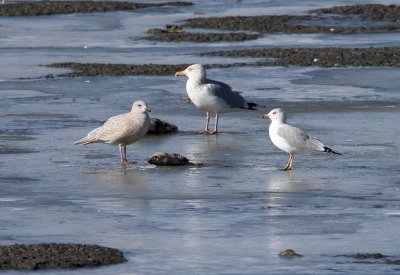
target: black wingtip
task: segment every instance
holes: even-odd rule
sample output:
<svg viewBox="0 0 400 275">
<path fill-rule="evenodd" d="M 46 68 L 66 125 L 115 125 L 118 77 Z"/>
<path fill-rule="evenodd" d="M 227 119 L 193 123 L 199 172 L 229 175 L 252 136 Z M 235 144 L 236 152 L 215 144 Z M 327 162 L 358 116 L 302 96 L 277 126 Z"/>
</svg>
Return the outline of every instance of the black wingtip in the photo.
<svg viewBox="0 0 400 275">
<path fill-rule="evenodd" d="M 338 154 L 339 155 L 343 155 L 341 153 L 337 152 L 332 149 L 328 147 L 323 147 L 324 151 L 328 153 Z"/>
<path fill-rule="evenodd" d="M 251 110 L 258 110 L 255 108 L 259 105 L 258 104 L 250 102 L 248 102 L 247 105 L 248 105 L 248 109 Z"/>
</svg>

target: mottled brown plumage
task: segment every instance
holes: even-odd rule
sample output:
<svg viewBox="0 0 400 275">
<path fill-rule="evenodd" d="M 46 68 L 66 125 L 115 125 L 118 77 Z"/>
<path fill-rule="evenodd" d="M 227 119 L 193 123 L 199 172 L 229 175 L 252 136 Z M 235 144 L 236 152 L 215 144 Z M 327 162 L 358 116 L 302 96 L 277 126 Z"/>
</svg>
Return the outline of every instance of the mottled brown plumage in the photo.
<svg viewBox="0 0 400 275">
<path fill-rule="evenodd" d="M 142 100 L 134 101 L 131 112 L 111 117 L 100 127 L 93 130 L 94 131 L 89 132 L 87 136 L 75 142 L 74 144 L 80 144 L 84 145 L 92 143 L 104 143 L 108 144 L 119 145 L 120 151 L 121 162 L 126 163 L 131 163 L 127 160 L 126 153 L 126 146 L 135 142 L 145 135 L 150 125 L 150 119 L 148 113 L 149 110 L 146 103 Z"/>
</svg>

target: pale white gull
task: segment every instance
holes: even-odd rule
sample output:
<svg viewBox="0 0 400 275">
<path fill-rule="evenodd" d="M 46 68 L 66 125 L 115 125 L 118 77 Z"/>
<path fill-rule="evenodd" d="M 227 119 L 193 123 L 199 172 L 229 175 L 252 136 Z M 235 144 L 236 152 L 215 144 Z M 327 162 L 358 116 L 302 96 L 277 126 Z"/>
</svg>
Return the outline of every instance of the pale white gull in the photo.
<svg viewBox="0 0 400 275">
<path fill-rule="evenodd" d="M 294 153 L 301 153 L 317 151 L 330 153 L 342 155 L 337 152 L 326 146 L 317 139 L 311 137 L 304 131 L 296 127 L 290 125 L 286 123 L 286 118 L 285 113 L 282 109 L 279 108 L 271 110 L 269 113 L 263 115 L 262 118 L 271 118 L 271 123 L 269 127 L 269 135 L 272 142 L 275 146 L 284 151 L 290 154 L 287 164 L 282 170 L 291 170 L 294 157 Z"/>
<path fill-rule="evenodd" d="M 219 114 L 226 112 L 233 111 L 238 108 L 254 110 L 257 104 L 249 102 L 247 102 L 245 98 L 241 96 L 239 92 L 233 91 L 231 87 L 225 83 L 209 79 L 206 78 L 206 72 L 204 67 L 200 64 L 194 64 L 184 69 L 186 70 L 176 72 L 175 76 L 187 76 L 188 78 L 186 85 L 186 90 L 189 97 L 195 106 L 206 112 L 206 126 L 204 132 L 212 134 L 218 133 L 218 126 Z M 210 131 L 209 128 L 210 113 L 215 113 L 215 126 L 214 131 Z"/>
<path fill-rule="evenodd" d="M 125 164 L 130 163 L 134 163 L 134 161 L 128 161 L 126 153 L 126 145 L 132 144 L 144 136 L 148 130 L 150 125 L 150 119 L 148 113 L 150 111 L 146 103 L 142 100 L 138 100 L 133 103 L 131 112 L 111 117 L 100 127 L 93 130 L 85 137 L 75 142 L 74 144 L 82 144 L 84 145 L 92 143 L 101 143 L 119 145 L 119 149 L 121 162 Z"/>
</svg>

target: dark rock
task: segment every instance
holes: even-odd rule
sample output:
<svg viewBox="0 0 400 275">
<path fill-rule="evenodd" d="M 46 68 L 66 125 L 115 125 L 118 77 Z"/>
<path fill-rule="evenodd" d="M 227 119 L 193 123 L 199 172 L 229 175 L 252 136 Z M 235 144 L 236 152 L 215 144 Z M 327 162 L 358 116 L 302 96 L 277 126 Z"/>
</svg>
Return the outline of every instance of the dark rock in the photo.
<svg viewBox="0 0 400 275">
<path fill-rule="evenodd" d="M 70 244 L 44 243 L 42 244 L 33 244 L 31 245 L 17 244 L 6 246 L 0 246 L 0 269 L 34 270 L 39 269 L 62 268 L 70 268 L 91 267 L 103 265 L 122 263 L 127 261 L 120 250 L 94 245 Z"/>
<path fill-rule="evenodd" d="M 147 134 L 154 135 L 159 135 L 164 134 L 175 133 L 178 131 L 178 127 L 175 125 L 159 119 L 157 118 L 151 118 L 150 123 L 150 127 L 147 133 Z"/>
<path fill-rule="evenodd" d="M 381 259 L 389 257 L 380 253 L 357 253 L 355 254 L 350 255 L 351 258 L 358 259 Z"/>
<path fill-rule="evenodd" d="M 190 165 L 194 165 L 187 158 L 181 155 L 176 153 L 156 152 L 147 158 L 147 161 L 151 164 L 162 166 L 177 166 Z"/>
<path fill-rule="evenodd" d="M 281 257 L 290 258 L 299 257 L 303 257 L 303 255 L 299 254 L 295 251 L 292 249 L 287 249 L 287 250 L 280 252 L 279 255 Z"/>
</svg>

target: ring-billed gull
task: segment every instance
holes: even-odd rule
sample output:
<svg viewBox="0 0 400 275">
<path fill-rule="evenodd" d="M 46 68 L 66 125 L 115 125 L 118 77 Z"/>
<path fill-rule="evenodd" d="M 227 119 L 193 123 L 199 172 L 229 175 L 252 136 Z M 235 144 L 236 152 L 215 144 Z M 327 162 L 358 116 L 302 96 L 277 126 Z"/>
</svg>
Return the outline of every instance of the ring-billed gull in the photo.
<svg viewBox="0 0 400 275">
<path fill-rule="evenodd" d="M 145 135 L 149 128 L 150 124 L 150 119 L 148 113 L 150 111 L 146 103 L 142 100 L 138 100 L 133 103 L 131 112 L 111 117 L 100 127 L 93 130 L 85 137 L 75 142 L 74 144 L 82 144 L 84 145 L 92 143 L 104 143 L 108 144 L 119 145 L 120 158 L 122 163 L 134 163 L 134 161 L 127 160 L 126 150 L 126 146 L 135 142 Z"/>
<path fill-rule="evenodd" d="M 269 113 L 263 115 L 262 118 L 271 118 L 271 123 L 269 127 L 269 135 L 272 142 L 275 146 L 284 151 L 290 154 L 287 164 L 282 170 L 291 170 L 294 157 L 294 153 L 303 153 L 307 152 L 318 151 L 336 154 L 341 155 L 341 154 L 326 146 L 317 139 L 316 138 L 312 138 L 304 131 L 296 127 L 290 125 L 286 123 L 285 113 L 282 109 L 279 108 L 271 110 Z"/>
<path fill-rule="evenodd" d="M 225 83 L 209 79 L 206 78 L 206 72 L 204 67 L 200 64 L 194 64 L 184 69 L 186 70 L 176 72 L 175 76 L 187 76 L 188 80 L 186 84 L 186 90 L 189 97 L 195 106 L 206 112 L 206 126 L 204 132 L 206 133 L 213 134 L 218 132 L 218 124 L 219 114 L 225 112 L 232 111 L 236 108 L 240 108 L 254 110 L 257 104 L 248 102 L 241 96 L 239 92 L 233 91 L 231 87 Z M 210 114 L 211 112 L 215 113 L 215 126 L 214 131 L 209 131 L 209 126 Z"/>
</svg>

